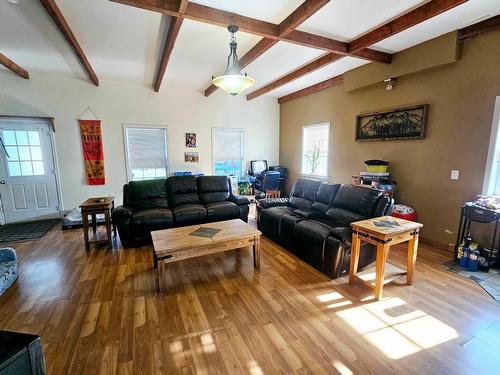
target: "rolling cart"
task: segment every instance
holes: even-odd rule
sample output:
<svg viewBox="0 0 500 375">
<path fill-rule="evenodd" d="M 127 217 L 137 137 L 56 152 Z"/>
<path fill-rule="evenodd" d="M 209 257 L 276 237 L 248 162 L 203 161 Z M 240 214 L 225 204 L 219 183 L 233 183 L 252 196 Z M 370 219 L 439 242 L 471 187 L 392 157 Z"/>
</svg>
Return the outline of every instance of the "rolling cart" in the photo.
<svg viewBox="0 0 500 375">
<path fill-rule="evenodd" d="M 459 227 L 457 235 L 457 240 L 455 246 L 455 251 L 454 258 L 455 262 L 459 262 L 458 255 L 458 250 L 459 246 L 463 241 L 466 234 L 470 229 L 471 222 L 486 224 L 490 224 L 494 223 L 494 230 L 491 242 L 491 247 L 490 251 L 484 251 L 487 256 L 487 265 L 486 272 L 488 272 L 491 265 L 497 261 L 498 257 L 498 251 L 495 255 L 495 245 L 499 243 L 497 239 L 498 233 L 498 228 L 500 220 L 500 211 L 498 211 L 475 205 L 471 202 L 467 202 L 461 209 L 461 214 Z"/>
</svg>

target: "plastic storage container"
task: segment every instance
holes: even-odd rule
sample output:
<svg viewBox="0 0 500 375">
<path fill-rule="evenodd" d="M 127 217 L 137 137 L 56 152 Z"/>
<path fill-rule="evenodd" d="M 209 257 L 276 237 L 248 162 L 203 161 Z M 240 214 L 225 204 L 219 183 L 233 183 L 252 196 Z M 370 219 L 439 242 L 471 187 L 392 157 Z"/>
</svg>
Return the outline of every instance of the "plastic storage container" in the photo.
<svg viewBox="0 0 500 375">
<path fill-rule="evenodd" d="M 415 210 L 411 207 L 404 205 L 399 204 L 395 204 L 390 215 L 394 217 L 395 217 L 411 221 L 416 221 L 417 219 L 417 214 Z"/>
</svg>

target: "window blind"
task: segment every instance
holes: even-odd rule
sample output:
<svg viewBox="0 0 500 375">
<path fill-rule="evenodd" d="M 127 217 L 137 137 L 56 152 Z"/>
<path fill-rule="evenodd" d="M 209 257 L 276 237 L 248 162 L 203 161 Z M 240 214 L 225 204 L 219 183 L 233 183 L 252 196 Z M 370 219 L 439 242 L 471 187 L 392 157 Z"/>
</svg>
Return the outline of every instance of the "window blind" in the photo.
<svg viewBox="0 0 500 375">
<path fill-rule="evenodd" d="M 129 178 L 136 179 L 166 177 L 167 161 L 167 145 L 166 138 L 167 134 L 165 128 L 126 127 L 127 154 L 129 174 Z"/>
</svg>

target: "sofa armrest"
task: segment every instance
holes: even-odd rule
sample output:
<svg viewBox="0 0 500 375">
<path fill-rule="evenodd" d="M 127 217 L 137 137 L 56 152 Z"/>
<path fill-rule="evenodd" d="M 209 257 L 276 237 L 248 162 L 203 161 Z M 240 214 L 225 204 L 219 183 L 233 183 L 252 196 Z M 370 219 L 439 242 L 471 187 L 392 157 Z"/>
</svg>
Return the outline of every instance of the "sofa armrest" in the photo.
<svg viewBox="0 0 500 375">
<path fill-rule="evenodd" d="M 352 236 L 352 228 L 350 227 L 336 227 L 331 230 L 330 235 L 336 238 L 340 241 L 345 245 L 347 246 L 351 246 Z"/>
<path fill-rule="evenodd" d="M 17 258 L 15 250 L 11 248 L 0 248 L 0 261 L 1 263 L 15 261 L 17 260 Z"/>
<path fill-rule="evenodd" d="M 288 206 L 289 204 L 289 199 L 287 198 L 264 198 L 264 199 L 257 200 L 260 207 L 267 208 L 281 206 Z"/>
<path fill-rule="evenodd" d="M 112 219 L 115 220 L 131 219 L 133 213 L 133 209 L 129 206 L 125 206 L 123 205 L 115 208 L 112 213 Z"/>
<path fill-rule="evenodd" d="M 227 200 L 238 205 L 246 205 L 250 204 L 250 200 L 246 197 L 241 195 L 236 195 L 232 194 Z"/>
</svg>

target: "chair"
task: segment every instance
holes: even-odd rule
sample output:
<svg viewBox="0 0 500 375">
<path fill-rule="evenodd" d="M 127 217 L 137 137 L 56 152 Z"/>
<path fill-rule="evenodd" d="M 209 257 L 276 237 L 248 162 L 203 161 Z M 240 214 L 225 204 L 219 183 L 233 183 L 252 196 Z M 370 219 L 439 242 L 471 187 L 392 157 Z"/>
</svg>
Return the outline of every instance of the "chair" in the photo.
<svg viewBox="0 0 500 375">
<path fill-rule="evenodd" d="M 281 194 L 280 190 L 266 190 L 265 193 L 265 198 L 280 198 Z"/>
<path fill-rule="evenodd" d="M 265 198 L 265 192 L 269 190 L 279 190 L 279 181 L 280 173 L 275 171 L 266 171 L 261 173 L 263 177 L 261 181 L 257 180 L 255 185 L 256 195 L 256 199 L 260 199 Z"/>
</svg>

